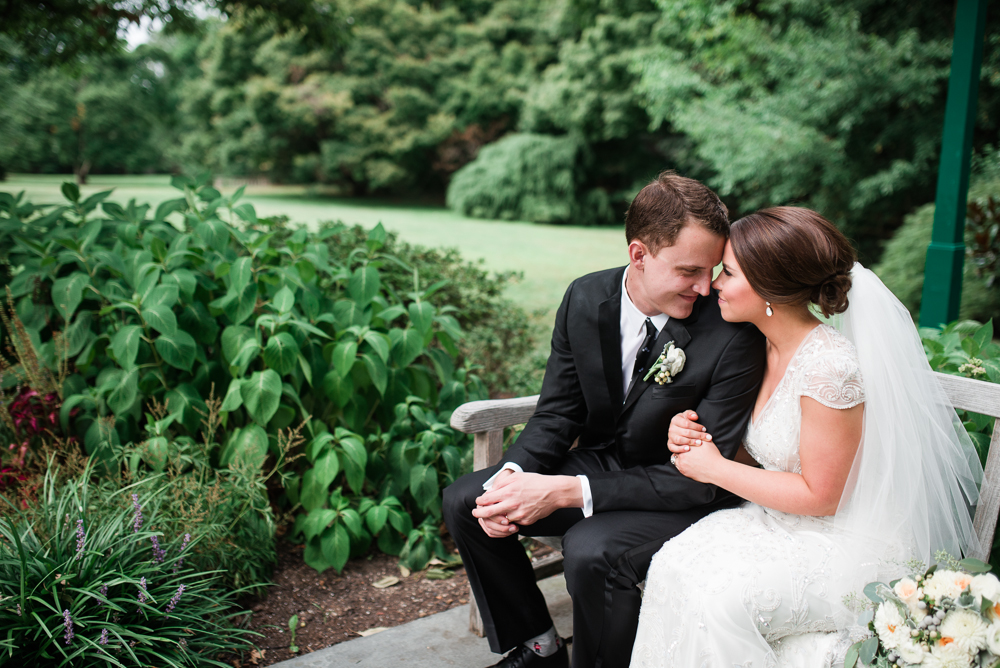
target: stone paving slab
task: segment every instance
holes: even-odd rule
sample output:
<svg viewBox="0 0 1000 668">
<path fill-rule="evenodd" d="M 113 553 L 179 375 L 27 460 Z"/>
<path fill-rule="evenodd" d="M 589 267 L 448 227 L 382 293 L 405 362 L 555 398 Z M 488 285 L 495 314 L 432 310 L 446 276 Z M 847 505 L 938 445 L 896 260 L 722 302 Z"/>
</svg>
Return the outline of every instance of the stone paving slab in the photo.
<svg viewBox="0 0 1000 668">
<path fill-rule="evenodd" d="M 355 639 L 275 664 L 271 668 L 394 668 L 401 666 L 416 668 L 433 668 L 443 666 L 461 666 L 465 668 L 483 668 L 497 662 L 500 657 L 490 651 L 487 640 L 476 636 L 468 630 L 469 608 L 464 605 L 392 628 L 374 635 Z M 559 574 L 538 582 L 549 605 L 550 613 L 561 636 L 572 635 L 572 610 L 563 575 Z"/>
</svg>

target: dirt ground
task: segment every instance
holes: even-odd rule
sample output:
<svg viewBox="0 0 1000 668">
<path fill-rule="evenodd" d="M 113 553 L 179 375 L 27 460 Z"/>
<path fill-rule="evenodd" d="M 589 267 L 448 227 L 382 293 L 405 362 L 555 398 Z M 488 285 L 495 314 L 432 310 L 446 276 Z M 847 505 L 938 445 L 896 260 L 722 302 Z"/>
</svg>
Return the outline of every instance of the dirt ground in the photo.
<svg viewBox="0 0 1000 668">
<path fill-rule="evenodd" d="M 292 658 L 288 620 L 298 614 L 299 624 L 295 634 L 295 643 L 301 655 L 361 636 L 363 632 L 382 627 L 392 627 L 468 603 L 471 594 L 464 566 L 448 571 L 454 574 L 449 579 L 427 579 L 427 570 L 404 576 L 397 564 L 397 558 L 374 551 L 367 556 L 349 561 L 340 575 L 331 569 L 319 575 L 302 561 L 304 546 L 279 540 L 277 565 L 266 597 L 243 602 L 253 612 L 249 628 L 264 635 L 254 640 L 259 651 L 247 661 L 234 663 L 234 668 L 262 667 Z M 532 541 L 529 546 L 534 561 L 551 553 L 551 549 Z M 398 583 L 381 589 L 373 584 L 390 576 L 398 578 Z M 447 537 L 445 546 L 457 555 Z"/>
<path fill-rule="evenodd" d="M 296 656 L 289 650 L 290 638 L 288 620 L 298 614 L 299 624 L 295 634 L 295 642 L 301 655 L 361 636 L 361 632 L 380 627 L 391 627 L 468 603 L 470 587 L 463 567 L 449 571 L 455 574 L 447 579 L 427 579 L 423 571 L 404 576 L 397 564 L 397 558 L 376 552 L 362 558 L 351 560 L 339 576 L 331 569 L 319 575 L 302 561 L 303 546 L 281 541 L 278 546 L 278 563 L 266 598 L 246 602 L 253 612 L 250 628 L 265 635 L 254 640 L 262 654 L 242 666 L 266 666 Z M 397 577 L 399 582 L 389 587 L 377 588 L 373 584 L 389 576 Z"/>
</svg>

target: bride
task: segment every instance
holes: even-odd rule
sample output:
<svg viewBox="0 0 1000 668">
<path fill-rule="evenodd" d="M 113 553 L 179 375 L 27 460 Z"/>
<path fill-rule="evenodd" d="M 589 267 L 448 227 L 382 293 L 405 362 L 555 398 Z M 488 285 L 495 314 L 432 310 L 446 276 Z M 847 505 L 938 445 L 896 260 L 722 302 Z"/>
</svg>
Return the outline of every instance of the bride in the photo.
<svg viewBox="0 0 1000 668">
<path fill-rule="evenodd" d="M 838 229 L 812 210 L 779 206 L 747 216 L 732 225 L 720 275 L 714 283 L 725 320 L 753 322 L 767 338 L 767 368 L 744 441 L 747 457 L 724 459 L 692 411 L 673 417 L 668 437 L 671 460 L 684 476 L 729 490 L 748 501 L 740 507 L 711 514 L 663 546 L 649 567 L 631 666 L 703 667 L 829 666 L 842 661 L 848 645 L 865 634 L 851 599 L 867 582 L 899 578 L 912 558 L 932 562 L 936 550 L 967 554 L 976 543 L 970 514 L 983 471 L 966 433 L 934 380 L 909 314 L 873 273 L 856 263 L 853 249 Z M 839 313 L 836 328 L 820 322 L 810 305 L 828 317 Z"/>
</svg>

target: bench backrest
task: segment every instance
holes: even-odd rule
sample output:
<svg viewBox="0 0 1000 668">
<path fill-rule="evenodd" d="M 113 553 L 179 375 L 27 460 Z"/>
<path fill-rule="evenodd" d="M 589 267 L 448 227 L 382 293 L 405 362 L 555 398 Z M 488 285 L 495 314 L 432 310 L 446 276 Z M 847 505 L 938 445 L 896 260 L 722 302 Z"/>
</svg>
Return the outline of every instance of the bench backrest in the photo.
<svg viewBox="0 0 1000 668">
<path fill-rule="evenodd" d="M 974 527 L 980 542 L 978 553 L 968 555 L 988 562 L 1000 509 L 1000 400 L 1000 385 L 939 373 L 934 373 L 954 408 L 990 416 L 996 419 L 974 521 Z M 535 410 L 539 395 L 512 399 L 479 401 L 463 404 L 452 415 L 451 426 L 461 432 L 474 434 L 474 471 L 499 463 L 502 456 L 503 429 L 526 423 Z"/>
</svg>

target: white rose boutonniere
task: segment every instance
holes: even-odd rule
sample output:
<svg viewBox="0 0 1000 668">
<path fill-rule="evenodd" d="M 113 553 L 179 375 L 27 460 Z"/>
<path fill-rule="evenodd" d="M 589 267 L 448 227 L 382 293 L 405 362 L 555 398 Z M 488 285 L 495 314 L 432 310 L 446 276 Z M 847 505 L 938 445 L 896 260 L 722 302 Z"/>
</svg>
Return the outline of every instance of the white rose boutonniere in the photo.
<svg viewBox="0 0 1000 668">
<path fill-rule="evenodd" d="M 673 382 L 673 378 L 684 369 L 686 359 L 686 355 L 682 349 L 675 347 L 673 341 L 669 341 L 664 347 L 663 351 L 659 357 L 654 363 L 643 379 L 646 382 L 652 375 L 655 381 L 660 385 Z"/>
</svg>

